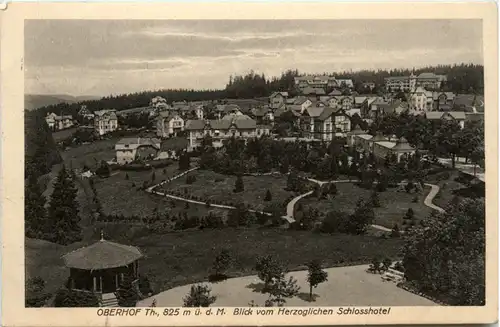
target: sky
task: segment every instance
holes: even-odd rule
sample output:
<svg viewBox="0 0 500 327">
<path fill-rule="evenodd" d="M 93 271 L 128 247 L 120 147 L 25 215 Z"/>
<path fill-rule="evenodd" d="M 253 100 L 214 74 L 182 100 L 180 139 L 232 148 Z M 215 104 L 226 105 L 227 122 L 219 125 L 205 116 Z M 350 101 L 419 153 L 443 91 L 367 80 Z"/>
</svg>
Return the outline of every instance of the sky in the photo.
<svg viewBox="0 0 500 327">
<path fill-rule="evenodd" d="M 287 69 L 297 69 L 301 72 L 316 73 L 366 69 L 410 68 L 431 65 L 461 63 L 483 64 L 482 43 L 482 25 L 480 20 L 156 20 L 141 21 L 135 20 L 26 20 L 25 25 L 25 92 L 29 94 L 45 94 L 94 95 L 99 96 L 171 88 L 218 89 L 224 88 L 231 74 L 243 74 L 251 70 L 270 76 L 278 76 Z"/>
</svg>

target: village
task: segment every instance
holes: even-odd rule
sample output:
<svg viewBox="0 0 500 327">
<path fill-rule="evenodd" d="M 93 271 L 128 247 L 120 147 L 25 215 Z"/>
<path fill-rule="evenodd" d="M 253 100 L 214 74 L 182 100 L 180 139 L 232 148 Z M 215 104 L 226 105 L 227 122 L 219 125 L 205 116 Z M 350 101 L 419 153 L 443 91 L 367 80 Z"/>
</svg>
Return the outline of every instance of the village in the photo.
<svg viewBox="0 0 500 327">
<path fill-rule="evenodd" d="M 36 181 L 26 187 L 44 199 L 26 208 L 27 252 L 33 263 L 27 265 L 29 290 L 26 301 L 29 306 L 259 306 L 412 305 L 460 305 L 480 302 L 481 291 L 430 292 L 429 284 L 442 277 L 425 275 L 429 254 L 438 248 L 424 248 L 417 234 L 440 238 L 440 221 L 458 216 L 484 224 L 484 97 L 477 92 L 456 93 L 444 89 L 448 76 L 425 72 L 386 77 L 383 84 L 324 75 L 295 75 L 293 88 L 274 91 L 265 98 L 172 101 L 157 94 L 150 98 L 149 105 L 120 110 L 102 107 L 95 111 L 81 103 L 76 115 L 49 107 L 40 112 L 61 157 Z M 49 225 L 40 218 L 41 212 L 54 219 Z M 440 244 L 442 253 L 457 244 Z M 68 188 L 74 198 L 67 200 Z"/>
</svg>

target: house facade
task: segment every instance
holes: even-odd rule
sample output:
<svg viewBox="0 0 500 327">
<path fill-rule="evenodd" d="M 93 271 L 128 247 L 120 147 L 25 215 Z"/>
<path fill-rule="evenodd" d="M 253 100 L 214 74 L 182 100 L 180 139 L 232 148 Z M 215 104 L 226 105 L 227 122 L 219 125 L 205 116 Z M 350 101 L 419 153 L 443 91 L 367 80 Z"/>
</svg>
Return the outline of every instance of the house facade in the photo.
<svg viewBox="0 0 500 327">
<path fill-rule="evenodd" d="M 300 125 L 304 138 L 315 139 L 325 141 L 331 141 L 334 136 L 345 136 L 351 130 L 351 122 L 349 116 L 342 110 L 338 110 L 328 107 L 311 107 L 306 109 L 300 119 Z"/>
<path fill-rule="evenodd" d="M 433 105 L 434 101 L 433 97 L 433 93 L 430 91 L 425 90 L 423 87 L 419 86 L 414 92 L 410 93 L 410 99 L 411 109 L 417 111 L 429 111 L 433 110 Z"/>
<path fill-rule="evenodd" d="M 115 145 L 116 162 L 121 165 L 131 163 L 136 160 L 141 160 L 152 159 L 156 157 L 161 147 L 161 140 L 154 138 L 139 138 L 124 138 L 118 141 Z"/>
<path fill-rule="evenodd" d="M 257 136 L 257 126 L 256 121 L 245 115 L 236 115 L 232 116 L 227 116 L 223 119 L 213 120 L 190 120 L 186 122 L 185 129 L 188 133 L 188 142 L 189 140 L 188 152 L 200 146 L 203 138 L 210 135 L 214 147 L 219 147 L 223 146 L 225 140 L 232 138 L 232 137 L 246 139 L 252 138 Z"/>
<path fill-rule="evenodd" d="M 288 92 L 273 92 L 269 98 L 269 107 L 273 109 L 277 109 L 286 104 L 286 100 L 288 97 Z"/>
<path fill-rule="evenodd" d="M 180 132 L 184 130 L 184 120 L 179 113 L 175 112 L 161 112 L 156 120 L 156 130 L 157 136 L 161 138 L 165 138 L 175 136 Z"/>
<path fill-rule="evenodd" d="M 47 124 L 52 131 L 56 131 L 65 129 L 70 128 L 74 126 L 74 123 L 72 115 L 57 115 L 53 113 L 51 113 L 47 115 L 45 119 Z"/>
<path fill-rule="evenodd" d="M 466 119 L 466 114 L 465 112 L 453 111 L 446 112 L 438 111 L 432 111 L 434 112 L 429 112 L 425 113 L 426 120 L 427 119 L 433 121 L 456 121 L 460 127 L 460 128 L 464 128 Z"/>
<path fill-rule="evenodd" d="M 437 75 L 433 73 L 422 73 L 417 76 L 412 73 L 410 76 L 393 76 L 385 78 L 385 85 L 387 90 L 391 92 L 396 92 L 400 90 L 404 92 L 413 91 L 419 86 L 430 89 L 439 89 L 443 83 L 447 81 L 447 77 L 444 75 Z"/>
<path fill-rule="evenodd" d="M 108 133 L 112 132 L 118 129 L 118 119 L 116 114 L 116 110 L 101 110 L 93 112 L 95 116 L 94 119 L 94 127 L 96 132 L 100 135 L 104 135 Z"/>
</svg>

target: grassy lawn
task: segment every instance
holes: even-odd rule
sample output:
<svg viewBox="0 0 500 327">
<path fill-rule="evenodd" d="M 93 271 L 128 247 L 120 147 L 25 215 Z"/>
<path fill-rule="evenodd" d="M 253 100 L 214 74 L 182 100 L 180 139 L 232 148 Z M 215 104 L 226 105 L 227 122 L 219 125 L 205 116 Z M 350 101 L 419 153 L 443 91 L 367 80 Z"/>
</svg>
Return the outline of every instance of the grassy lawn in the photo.
<svg viewBox="0 0 500 327">
<path fill-rule="evenodd" d="M 291 269 L 302 269 L 304 264 L 313 259 L 322 259 L 325 267 L 349 265 L 355 263 L 368 263 L 376 254 L 395 258 L 402 244 L 402 239 L 383 239 L 371 236 L 333 235 L 325 235 L 308 232 L 289 231 L 274 229 L 223 229 L 159 234 L 150 234 L 129 238 L 125 236 L 109 239 L 125 244 L 137 245 L 146 256 L 139 263 L 140 273 L 148 276 L 156 293 L 177 286 L 195 282 L 206 281 L 211 271 L 213 260 L 222 248 L 229 249 L 235 262 L 227 274 L 233 277 L 254 274 L 255 259 L 260 255 L 273 254 Z M 64 283 L 69 273 L 60 256 L 83 245 L 75 244 L 65 247 L 42 241 L 28 240 L 26 244 L 26 266 L 27 276 L 41 276 L 47 283 L 47 290 L 55 291 Z"/>
<path fill-rule="evenodd" d="M 60 142 L 66 139 L 72 135 L 73 135 L 74 131 L 75 133 L 77 129 L 76 127 L 72 128 L 71 128 L 55 132 L 52 133 L 52 136 L 55 142 Z"/>
<path fill-rule="evenodd" d="M 401 239 L 390 239 L 386 240 L 369 236 L 333 235 L 325 235 L 308 232 L 295 232 L 273 229 L 225 229 L 221 230 L 208 230 L 147 236 L 134 240 L 134 244 L 140 247 L 147 257 L 140 262 L 140 271 L 147 276 L 152 282 L 156 292 L 180 285 L 206 280 L 211 271 L 214 258 L 223 247 L 231 251 L 235 262 L 228 273 L 231 277 L 253 274 L 256 259 L 259 255 L 272 254 L 281 260 L 290 269 L 296 269 L 313 259 L 321 259 L 326 267 L 337 265 L 345 265 L 355 262 L 368 263 L 375 255 L 383 255 L 393 257 L 397 256 L 401 243 Z"/>
<path fill-rule="evenodd" d="M 52 293 L 56 291 L 62 286 L 63 286 L 69 274 L 69 270 L 64 266 L 64 262 L 62 256 L 68 252 L 83 246 L 79 243 L 76 243 L 69 246 L 64 246 L 41 240 L 25 238 L 25 266 L 26 280 L 38 276 L 44 279 L 46 283 L 46 291 Z"/>
<path fill-rule="evenodd" d="M 226 203 L 231 202 L 235 204 L 242 202 L 254 209 L 262 210 L 270 202 L 264 201 L 267 189 L 269 189 L 272 195 L 272 202 L 284 203 L 293 193 L 285 190 L 287 182 L 286 177 L 264 176 L 243 176 L 244 191 L 237 193 L 232 192 L 235 186 L 236 177 L 217 173 L 211 171 L 201 170 L 190 173 L 197 178 L 193 184 L 186 184 L 186 178 L 182 177 L 163 186 L 168 191 L 176 191 L 184 195 L 187 189 L 187 193 L 213 202 L 221 202 Z"/>
<path fill-rule="evenodd" d="M 85 165 L 91 168 L 96 168 L 99 163 L 103 160 L 107 161 L 113 159 L 115 156 L 115 152 L 114 147 L 118 139 L 111 139 L 107 140 L 101 140 L 88 144 L 77 146 L 61 152 L 61 155 L 66 165 L 75 168 L 81 168 Z"/>
<path fill-rule="evenodd" d="M 468 196 L 474 197 L 474 194 L 459 191 L 466 191 L 469 187 L 456 179 L 462 174 L 456 170 L 449 170 L 449 171 L 442 173 L 433 174 L 428 176 L 428 182 L 439 186 L 440 190 L 436 196 L 433 201 L 434 204 L 441 207 L 445 209 L 451 200 L 455 197 L 462 199 Z"/>
<path fill-rule="evenodd" d="M 121 171 L 113 173 L 112 177 L 100 179 L 98 178 L 94 180 L 94 184 L 103 209 L 105 214 L 130 216 L 134 215 L 144 217 L 151 216 L 157 208 L 159 213 L 167 212 L 171 216 L 187 210 L 188 216 L 196 216 L 200 217 L 207 214 L 208 210 L 205 206 L 201 205 L 190 204 L 188 209 L 185 208 L 185 202 L 175 201 L 156 195 L 152 195 L 140 189 L 144 181 L 151 182 L 152 178 L 152 171 Z M 173 176 L 178 173 L 178 164 L 173 164 L 165 168 L 155 170 L 155 183 L 159 183 L 160 181 Z M 126 181 L 126 175 L 130 177 Z"/>
<path fill-rule="evenodd" d="M 423 202 L 430 189 L 424 188 L 423 194 L 418 194 L 418 203 L 413 203 L 412 201 L 416 194 L 412 193 L 410 194 L 404 191 L 400 191 L 396 188 L 389 188 L 384 192 L 379 192 L 379 196 L 381 207 L 374 209 L 375 213 L 375 224 L 391 228 L 397 223 L 401 227 L 404 216 L 409 207 L 413 209 L 417 219 L 422 219 L 428 216 L 433 210 L 424 205 Z M 336 183 L 338 194 L 331 200 L 325 199 L 319 200 L 315 197 L 301 199 L 298 203 L 305 207 L 311 206 L 316 208 L 322 213 L 326 213 L 332 210 L 342 211 L 352 213 L 356 207 L 356 204 L 359 199 L 369 200 L 371 195 L 372 191 L 360 187 L 352 183 Z"/>
</svg>

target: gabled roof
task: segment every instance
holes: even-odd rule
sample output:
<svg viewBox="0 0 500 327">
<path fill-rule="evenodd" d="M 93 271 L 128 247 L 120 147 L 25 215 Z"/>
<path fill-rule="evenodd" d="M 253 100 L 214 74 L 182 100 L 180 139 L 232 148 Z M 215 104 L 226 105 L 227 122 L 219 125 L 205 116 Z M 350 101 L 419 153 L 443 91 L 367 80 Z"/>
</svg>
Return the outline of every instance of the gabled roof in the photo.
<svg viewBox="0 0 500 327">
<path fill-rule="evenodd" d="M 368 98 L 365 96 L 357 96 L 355 97 L 354 98 L 354 103 L 357 104 L 361 104 Z"/>
<path fill-rule="evenodd" d="M 312 106 L 305 109 L 304 114 L 306 114 L 311 117 L 319 117 L 326 108 L 330 108 L 328 107 L 320 107 Z"/>
<path fill-rule="evenodd" d="M 278 95 L 280 95 L 284 97 L 288 97 L 288 92 L 273 92 L 270 96 L 270 98 L 272 98 Z"/>
<path fill-rule="evenodd" d="M 444 112 L 430 111 L 432 112 L 426 112 L 425 115 L 426 118 L 432 120 L 439 120 L 443 116 Z"/>
<path fill-rule="evenodd" d="M 327 95 L 335 96 L 338 95 L 342 95 L 342 92 L 338 90 L 334 90 Z"/>
<path fill-rule="evenodd" d="M 466 117 L 465 112 L 455 111 L 450 111 L 446 113 L 457 120 L 465 120 Z"/>
<path fill-rule="evenodd" d="M 335 113 L 334 109 L 333 109 L 329 107 L 325 107 L 324 109 L 323 107 L 323 112 L 318 116 L 318 120 L 323 121 L 330 117 L 331 116 Z"/>
<path fill-rule="evenodd" d="M 457 120 L 465 120 L 466 117 L 465 112 L 455 111 L 450 111 L 446 112 L 440 111 L 433 111 L 431 112 L 426 112 L 425 114 L 426 118 L 432 120 L 436 120 L 441 119 L 444 115 L 448 115 Z"/>
<path fill-rule="evenodd" d="M 101 240 L 87 247 L 84 247 L 69 253 L 63 256 L 66 267 L 87 270 L 94 270 L 114 268 L 125 266 L 143 257 L 143 255 L 139 249 L 135 247 L 116 243 L 101 239 Z"/>
<path fill-rule="evenodd" d="M 270 107 L 266 105 L 266 106 L 255 108 L 254 107 L 251 111 L 251 114 L 256 117 L 262 117 L 269 113 L 269 112 L 273 112 L 272 111 Z"/>
<path fill-rule="evenodd" d="M 311 101 L 306 97 L 302 96 L 298 96 L 297 98 L 296 96 L 296 99 L 294 103 L 296 105 L 301 105 L 306 102 L 309 101 Z"/>
<path fill-rule="evenodd" d="M 317 88 L 307 87 L 303 89 L 302 93 L 305 95 L 313 95 L 311 94 L 318 95 L 322 95 L 326 94 L 324 89 L 320 88 Z"/>
<path fill-rule="evenodd" d="M 133 137 L 128 138 L 123 138 L 118 141 L 115 145 L 115 150 L 121 150 L 128 149 L 126 150 L 132 149 L 136 149 L 142 146 L 151 146 L 155 148 L 159 149 L 161 142 L 159 139 L 155 138 L 143 137 L 144 138 L 138 137 Z"/>
</svg>

